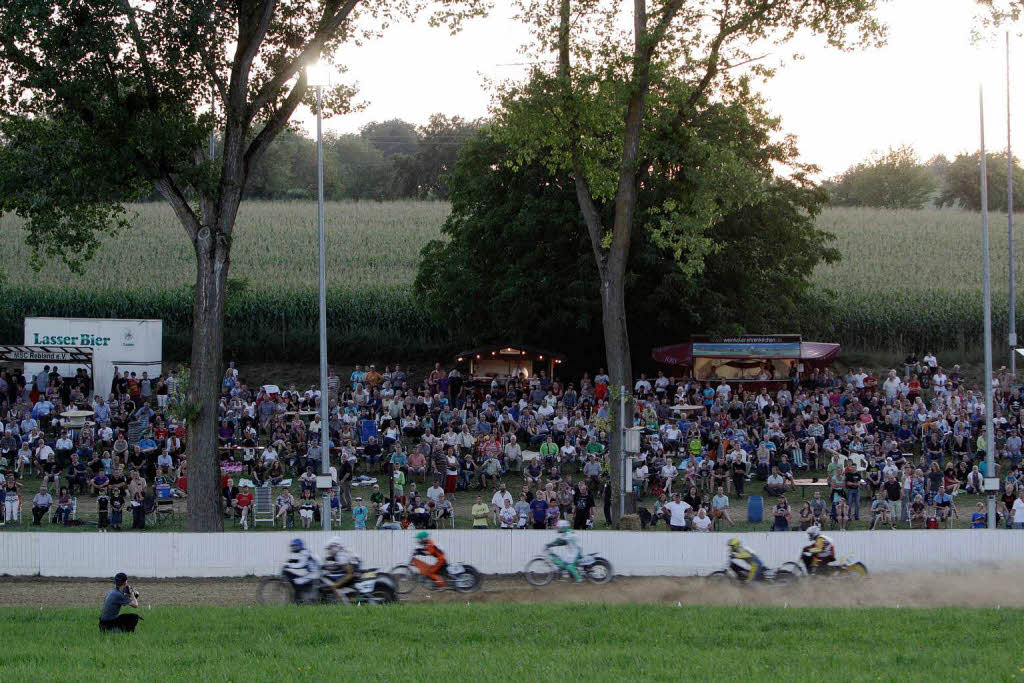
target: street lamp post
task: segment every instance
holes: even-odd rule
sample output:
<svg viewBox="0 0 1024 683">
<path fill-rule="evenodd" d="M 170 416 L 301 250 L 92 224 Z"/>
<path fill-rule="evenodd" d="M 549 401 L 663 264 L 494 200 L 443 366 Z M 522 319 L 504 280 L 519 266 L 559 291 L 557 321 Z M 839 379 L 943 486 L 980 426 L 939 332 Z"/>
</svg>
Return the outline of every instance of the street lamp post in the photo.
<svg viewBox="0 0 1024 683">
<path fill-rule="evenodd" d="M 307 82 L 316 88 L 316 115 L 317 195 L 318 255 L 319 319 L 320 381 L 320 409 L 321 425 L 320 436 L 321 458 L 321 476 L 329 476 L 330 460 L 329 405 L 327 362 L 326 285 L 324 206 L 323 159 L 322 134 L 322 93 L 324 85 L 329 85 L 329 75 L 325 65 L 319 62 L 307 68 Z M 324 530 L 329 531 L 331 526 L 330 511 L 330 488 L 324 488 L 321 516 Z"/>
</svg>

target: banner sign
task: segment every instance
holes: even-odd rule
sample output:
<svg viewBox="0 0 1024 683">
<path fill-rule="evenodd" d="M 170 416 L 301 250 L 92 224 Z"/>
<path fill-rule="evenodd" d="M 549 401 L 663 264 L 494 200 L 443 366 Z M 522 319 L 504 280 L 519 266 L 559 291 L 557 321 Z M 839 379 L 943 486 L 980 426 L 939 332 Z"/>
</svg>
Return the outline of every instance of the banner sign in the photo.
<svg viewBox="0 0 1024 683">
<path fill-rule="evenodd" d="M 0 346 L 0 361 L 43 362 L 92 363 L 93 349 L 86 347 L 41 346 Z"/>
</svg>

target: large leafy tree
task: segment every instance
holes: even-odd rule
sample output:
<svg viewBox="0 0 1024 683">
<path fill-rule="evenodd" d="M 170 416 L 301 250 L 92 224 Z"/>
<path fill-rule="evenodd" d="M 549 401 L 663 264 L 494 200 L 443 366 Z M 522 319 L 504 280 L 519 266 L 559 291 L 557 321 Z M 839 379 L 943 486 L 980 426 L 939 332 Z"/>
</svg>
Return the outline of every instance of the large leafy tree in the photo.
<svg viewBox="0 0 1024 683">
<path fill-rule="evenodd" d="M 832 204 L 839 206 L 864 206 L 889 209 L 920 209 L 939 185 L 935 175 L 927 166 L 921 163 L 912 147 L 902 146 L 897 148 L 890 148 L 886 153 L 874 155 L 869 159 L 851 167 L 828 183 L 832 196 Z"/>
<path fill-rule="evenodd" d="M 597 270 L 602 309 L 602 329 L 610 381 L 615 385 L 631 386 L 632 370 L 625 293 L 627 268 L 636 230 L 642 229 L 670 249 L 683 269 L 698 268 L 714 240 L 705 233 L 728 209 L 744 204 L 758 188 L 750 185 L 746 166 L 726 150 L 709 166 L 695 167 L 682 160 L 676 171 L 710 183 L 731 183 L 736 193 L 722 203 L 703 203 L 688 196 L 669 198 L 645 224 L 637 219 L 638 194 L 651 170 L 650 151 L 643 146 L 651 129 L 647 115 L 652 100 L 677 112 L 671 126 L 688 131 L 711 105 L 746 96 L 741 66 L 762 76 L 768 73 L 755 51 L 766 44 L 782 44 L 800 31 L 822 34 L 831 45 L 846 46 L 852 36 L 865 39 L 880 37 L 883 31 L 874 18 L 875 0 L 633 0 L 632 4 L 598 0 L 520 0 L 523 18 L 536 30 L 537 53 L 554 67 L 540 68 L 526 84 L 506 88 L 503 93 L 507 142 L 519 150 L 519 161 L 540 158 L 551 167 L 570 171 Z M 612 429 L 613 487 L 619 487 L 620 431 Z M 685 89 L 666 86 L 674 79 L 688 85 Z M 515 107 L 517 100 L 540 106 Z M 609 96 L 608 89 L 620 91 L 621 96 Z"/>
<path fill-rule="evenodd" d="M 0 211 L 13 211 L 27 219 L 28 241 L 42 254 L 61 257 L 78 268 L 97 246 L 100 233 L 129 227 L 123 203 L 154 186 L 173 209 L 195 250 L 196 274 L 190 392 L 188 529 L 205 531 L 222 529 L 215 431 L 223 348 L 223 316 L 235 219 L 249 175 L 301 103 L 313 100 L 304 66 L 325 55 L 329 60 L 341 45 L 371 36 L 398 16 L 418 12 L 426 2 L 402 0 L 5 0 L 0 8 L 0 133 L 6 140 L 0 161 Z M 453 22 L 481 9 L 484 0 L 444 0 L 433 3 L 433 20 Z M 352 90 L 340 86 L 324 93 L 328 113 L 346 111 Z M 211 162 L 206 155 L 206 140 L 214 126 L 222 131 L 219 155 Z M 208 112 L 211 99 L 216 100 L 216 119 Z"/>
<path fill-rule="evenodd" d="M 810 297 L 809 277 L 819 262 L 836 260 L 838 253 L 827 244 L 832 237 L 816 228 L 814 218 L 827 199 L 825 191 L 802 177 L 778 177 L 772 170 L 775 165 L 792 163 L 793 147 L 766 143 L 777 124 L 752 108 L 719 108 L 686 134 L 670 125 L 658 125 L 657 119 L 672 112 L 656 107 L 648 114 L 658 140 L 649 142 L 652 168 L 638 194 L 637 214 L 640 221 L 654 220 L 672 197 L 711 204 L 732 203 L 732 185 L 705 181 L 691 174 L 673 172 L 683 158 L 698 168 L 716 163 L 724 148 L 745 159 L 757 197 L 728 210 L 707 231 L 715 243 L 701 257 L 701 267 L 680 268 L 672 249 L 648 231 L 638 231 L 627 265 L 625 294 L 631 344 L 640 359 L 653 346 L 677 341 L 696 331 L 728 333 L 769 329 L 784 319 L 797 330 L 796 314 Z M 571 362 L 592 366 L 603 363 L 603 341 L 598 331 L 603 307 L 593 284 L 598 276 L 585 224 L 580 215 L 571 173 L 534 161 L 516 164 L 516 151 L 501 142 L 501 131 L 486 127 L 462 149 L 450 181 L 452 211 L 442 229 L 443 237 L 425 246 L 416 285 L 432 312 L 461 336 L 480 343 L 520 340 L 569 352 Z"/>
</svg>

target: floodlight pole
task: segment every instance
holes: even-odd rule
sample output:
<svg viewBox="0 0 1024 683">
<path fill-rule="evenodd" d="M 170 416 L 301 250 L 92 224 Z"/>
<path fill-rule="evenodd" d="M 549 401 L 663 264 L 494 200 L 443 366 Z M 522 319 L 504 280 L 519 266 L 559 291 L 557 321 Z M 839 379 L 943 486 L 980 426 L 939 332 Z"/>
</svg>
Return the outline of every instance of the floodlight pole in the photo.
<svg viewBox="0 0 1024 683">
<path fill-rule="evenodd" d="M 1007 195 L 1008 231 L 1009 287 L 1009 300 L 1008 304 L 1009 322 L 1010 373 L 1016 383 L 1016 348 L 1017 344 L 1016 325 L 1015 284 L 1015 262 L 1013 220 L 1013 177 L 1014 165 L 1011 147 L 1010 70 L 1010 34 L 1006 31 L 1006 108 L 1007 130 Z"/>
<path fill-rule="evenodd" d="M 317 172 L 318 265 L 319 313 L 320 387 L 320 406 L 321 428 L 320 432 L 322 475 L 328 476 L 330 464 L 329 401 L 327 366 L 326 282 L 324 206 L 323 156 L 322 137 L 322 84 L 316 86 Z M 325 489 L 322 502 L 322 519 L 324 532 L 331 529 L 329 489 Z M 339 512 L 341 503 L 339 499 Z"/>
<path fill-rule="evenodd" d="M 987 173 L 984 134 L 984 110 L 982 89 L 979 85 L 980 145 L 980 179 L 983 269 L 984 333 L 985 400 L 986 464 L 985 479 L 993 477 L 995 468 L 994 455 L 992 357 L 990 262 L 988 223 L 988 208 Z M 995 492 L 987 490 L 987 525 L 989 529 L 996 529 L 995 508 Z"/>
<path fill-rule="evenodd" d="M 619 520 L 621 524 L 621 519 L 625 514 L 626 478 L 627 457 L 626 450 L 626 432 L 625 397 L 626 387 L 620 384 L 620 423 L 619 427 L 620 431 L 620 451 L 619 455 L 621 464 L 620 470 Z"/>
</svg>

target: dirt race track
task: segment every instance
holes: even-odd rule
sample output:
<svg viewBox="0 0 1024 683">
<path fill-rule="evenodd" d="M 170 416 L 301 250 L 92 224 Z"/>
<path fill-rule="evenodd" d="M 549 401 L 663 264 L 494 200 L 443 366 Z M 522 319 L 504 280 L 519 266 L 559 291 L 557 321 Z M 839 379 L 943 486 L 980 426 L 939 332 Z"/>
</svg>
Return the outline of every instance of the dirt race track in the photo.
<svg viewBox="0 0 1024 683">
<path fill-rule="evenodd" d="M 506 603 L 579 602 L 614 604 L 634 603 L 859 607 L 929 607 L 952 606 L 975 607 L 1024 607 L 1024 580 L 1018 575 L 1005 572 L 954 573 L 877 575 L 854 581 L 835 579 L 806 580 L 790 587 L 713 585 L 701 578 L 621 577 L 606 585 L 556 583 L 543 588 L 533 588 L 518 576 L 485 577 L 481 591 L 467 595 L 447 591 L 427 593 L 420 587 L 402 599 L 407 602 L 502 602 Z M 141 592 L 141 605 L 258 605 L 258 578 L 200 579 L 132 580 L 132 584 Z M 111 582 L 97 580 L 0 577 L 0 606 L 52 607 L 57 606 L 97 606 Z"/>
</svg>

